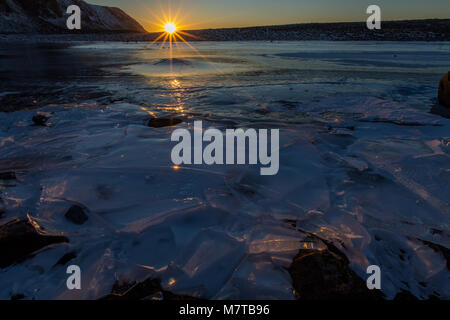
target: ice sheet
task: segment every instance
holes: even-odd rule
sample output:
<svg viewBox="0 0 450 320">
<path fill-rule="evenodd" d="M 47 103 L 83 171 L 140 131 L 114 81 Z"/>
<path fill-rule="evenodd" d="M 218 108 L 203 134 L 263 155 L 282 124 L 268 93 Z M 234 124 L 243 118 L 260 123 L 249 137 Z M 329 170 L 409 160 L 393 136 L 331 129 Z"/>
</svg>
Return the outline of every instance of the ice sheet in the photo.
<svg viewBox="0 0 450 320">
<path fill-rule="evenodd" d="M 28 88 L 30 95 L 44 92 L 49 85 L 58 83 L 62 91 L 44 101 L 38 110 L 27 108 L 10 113 L 0 113 L 0 171 L 16 171 L 17 181 L 0 183 L 0 197 L 6 212 L 0 219 L 0 223 L 29 215 L 48 231 L 66 234 L 71 242 L 45 248 L 32 258 L 0 271 L 0 298 L 7 299 L 20 292 L 30 299 L 67 298 L 99 298 L 109 293 L 116 280 L 139 281 L 151 276 L 162 279 L 163 287 L 174 292 L 205 298 L 231 298 L 294 299 L 287 269 L 309 231 L 332 242 L 349 257 L 352 269 L 365 279 L 367 265 L 376 264 L 382 268 L 383 293 L 390 299 L 403 288 L 422 298 L 434 295 L 450 299 L 449 271 L 441 254 L 424 245 L 422 239 L 450 248 L 450 195 L 449 120 L 428 112 L 433 102 L 439 76 L 448 70 L 450 44 L 339 44 L 306 43 L 279 43 L 198 44 L 198 50 L 214 64 L 208 68 L 185 47 L 173 53 L 192 71 L 167 74 L 159 69 L 166 67 L 167 50 L 147 49 L 135 44 L 104 44 L 58 49 L 56 55 L 102 56 L 109 49 L 109 57 L 96 64 L 98 71 L 92 88 L 75 83 L 82 78 L 45 77 L 40 88 Z M 274 177 L 261 177 L 257 166 L 184 166 L 175 169 L 170 160 L 170 136 L 175 127 L 149 128 L 145 123 L 150 117 L 175 116 L 184 120 L 176 128 L 192 128 L 193 120 L 204 120 L 203 127 L 223 129 L 234 127 L 280 128 L 280 172 Z M 65 289 L 65 267 L 54 265 L 67 252 L 77 252 L 72 262 L 83 269 L 83 291 L 71 293 Z M 73 203 L 89 207 L 89 221 L 82 226 L 74 225 L 63 216 Z M 48 126 L 33 126 L 31 118 L 39 111 L 50 116 Z M 2 86 L 5 92 L 25 90 L 10 77 Z M 405 63 L 413 59 L 416 66 L 386 64 L 386 56 L 401 60 Z M 354 63 L 366 51 L 375 63 Z M 69 92 L 88 89 L 73 99 L 66 98 Z M 96 91 L 109 92 L 101 97 L 91 96 Z M 437 53 L 441 60 L 429 61 Z M 122 64 L 116 64 L 119 58 L 127 57 Z"/>
</svg>

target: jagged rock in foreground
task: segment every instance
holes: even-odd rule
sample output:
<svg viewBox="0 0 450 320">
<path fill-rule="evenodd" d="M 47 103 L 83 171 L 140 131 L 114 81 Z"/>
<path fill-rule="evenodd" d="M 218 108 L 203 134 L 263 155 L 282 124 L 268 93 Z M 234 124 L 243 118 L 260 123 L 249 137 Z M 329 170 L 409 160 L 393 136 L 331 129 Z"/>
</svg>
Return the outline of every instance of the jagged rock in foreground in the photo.
<svg viewBox="0 0 450 320">
<path fill-rule="evenodd" d="M 380 300 L 384 299 L 383 293 L 378 290 L 369 290 L 365 281 L 358 276 L 349 266 L 349 260 L 336 246 L 310 233 L 311 242 L 320 242 L 324 244 L 327 249 L 323 250 L 307 249 L 301 249 L 293 261 L 288 270 L 292 279 L 296 298 L 300 300 L 365 300 Z"/>
<path fill-rule="evenodd" d="M 0 226 L 0 268 L 5 268 L 15 263 L 23 261 L 34 252 L 49 245 L 64 242 L 70 242 L 65 236 L 54 236 L 45 234 L 29 221 L 21 220 L 15 220 Z"/>
<path fill-rule="evenodd" d="M 450 108 L 450 70 L 440 81 L 439 85 L 438 94 L 439 103 L 449 108 Z"/>
<path fill-rule="evenodd" d="M 66 12 L 68 6 L 73 5 L 78 5 L 81 10 L 81 30 L 74 30 L 73 33 L 104 32 L 132 32 L 145 33 L 144 28 L 135 20 L 129 16 L 119 8 L 115 8 L 89 4 L 82 0 L 0 0 L 0 33 L 54 33 L 69 32 L 66 26 L 66 21 L 69 16 Z"/>
<path fill-rule="evenodd" d="M 187 296 L 177 295 L 162 289 L 160 281 L 156 279 L 148 279 L 144 281 L 139 283 L 128 283 L 120 284 L 116 282 L 112 290 L 111 294 L 99 300 L 188 300 L 199 300 L 195 298 Z"/>
<path fill-rule="evenodd" d="M 294 259 L 289 271 L 292 278 L 296 297 L 303 300 L 316 300 L 341 299 L 364 300 L 382 300 L 383 296 L 379 290 L 369 290 L 365 282 L 353 271 L 348 267 L 349 262 L 345 258 L 327 250 L 322 251 L 309 249 L 299 250 L 298 254 Z"/>
<path fill-rule="evenodd" d="M 311 242 L 320 242 L 324 244 L 327 249 L 323 250 L 305 249 L 301 249 L 293 261 L 288 270 L 292 278 L 295 296 L 299 300 L 376 300 L 378 301 L 386 299 L 381 290 L 369 290 L 365 281 L 356 274 L 349 266 L 349 259 L 338 248 L 331 243 L 310 233 Z M 447 262 L 447 268 L 450 268 L 450 250 L 439 245 L 426 241 L 421 240 L 427 246 L 438 252 L 441 252 Z M 410 292 L 402 289 L 392 300 L 420 300 Z M 440 299 L 434 295 L 427 298 L 431 300 Z"/>
</svg>

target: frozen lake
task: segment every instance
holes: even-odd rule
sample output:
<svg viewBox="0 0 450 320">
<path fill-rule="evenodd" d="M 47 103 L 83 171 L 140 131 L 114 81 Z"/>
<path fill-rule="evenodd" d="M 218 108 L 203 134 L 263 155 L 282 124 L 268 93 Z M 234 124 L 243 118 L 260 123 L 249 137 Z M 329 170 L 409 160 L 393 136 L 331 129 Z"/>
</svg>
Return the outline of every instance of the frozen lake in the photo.
<svg viewBox="0 0 450 320">
<path fill-rule="evenodd" d="M 16 218 L 28 218 L 50 233 L 64 233 L 71 242 L 48 246 L 28 260 L 0 270 L 0 299 L 22 293 L 27 299 L 71 298 L 94 299 L 107 295 L 116 281 L 139 281 L 151 276 L 162 280 L 163 288 L 176 293 L 211 299 L 293 299 L 292 281 L 286 269 L 301 247 L 321 250 L 321 244 L 310 240 L 311 233 L 334 244 L 350 260 L 350 267 L 365 280 L 367 265 L 380 265 L 382 272 L 382 290 L 388 299 L 405 289 L 420 298 L 435 296 L 450 299 L 449 265 L 442 253 L 426 245 L 425 241 L 450 249 L 450 119 L 429 113 L 436 101 L 438 81 L 450 68 L 450 43 L 302 42 L 257 42 L 217 43 L 176 44 L 173 49 L 142 43 L 93 43 L 37 45 L 0 44 L 0 112 L 0 130 L 0 171 L 15 171 L 17 180 L 0 182 L 0 208 L 4 208 L 0 225 Z M 170 135 L 175 128 L 192 128 L 193 120 L 203 120 L 205 128 L 280 128 L 280 170 L 277 176 L 260 177 L 259 166 L 194 166 L 172 167 Z M 72 262 L 83 269 L 83 291 L 67 291 L 65 268 L 53 265 L 67 253 L 75 253 Z M 79 227 L 65 219 L 64 214 L 73 203 L 89 208 L 89 220 Z M 175 127 L 151 128 L 145 124 L 152 118 L 176 117 L 184 121 Z M 46 126 L 34 126 L 31 118 L 40 111 L 50 118 Z"/>
</svg>

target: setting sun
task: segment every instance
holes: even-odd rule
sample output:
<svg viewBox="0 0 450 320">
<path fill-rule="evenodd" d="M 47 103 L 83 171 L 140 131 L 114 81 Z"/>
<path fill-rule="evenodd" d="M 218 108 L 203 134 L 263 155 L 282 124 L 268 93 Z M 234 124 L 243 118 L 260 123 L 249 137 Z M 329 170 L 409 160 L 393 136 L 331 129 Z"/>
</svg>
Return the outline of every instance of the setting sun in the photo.
<svg viewBox="0 0 450 320">
<path fill-rule="evenodd" d="M 167 33 L 172 34 L 177 30 L 177 28 L 175 24 L 173 23 L 167 23 L 166 25 L 165 23 L 164 29 Z"/>
</svg>

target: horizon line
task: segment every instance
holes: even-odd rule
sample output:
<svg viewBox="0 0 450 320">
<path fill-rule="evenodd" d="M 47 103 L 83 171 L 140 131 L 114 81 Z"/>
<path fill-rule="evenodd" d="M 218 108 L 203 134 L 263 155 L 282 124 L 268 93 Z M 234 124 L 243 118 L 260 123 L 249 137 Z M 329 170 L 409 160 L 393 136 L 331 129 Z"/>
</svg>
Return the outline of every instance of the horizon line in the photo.
<svg viewBox="0 0 450 320">
<path fill-rule="evenodd" d="M 283 24 L 263 25 L 240 26 L 234 27 L 214 27 L 210 28 L 188 29 L 182 29 L 182 31 L 194 31 L 215 30 L 219 30 L 242 29 L 260 28 L 269 27 L 273 27 L 294 26 L 298 25 L 319 24 L 323 25 L 326 24 L 347 24 L 366 23 L 365 19 L 364 21 L 343 21 L 321 22 L 303 22 Z M 434 21 L 438 20 L 442 21 L 446 20 L 450 20 L 450 16 L 449 18 L 424 18 L 408 19 L 388 20 L 382 21 L 382 23 L 397 22 L 404 22 L 425 21 Z M 149 31 L 140 23 L 143 28 L 150 34 L 157 33 L 162 33 L 159 31 Z"/>
</svg>

